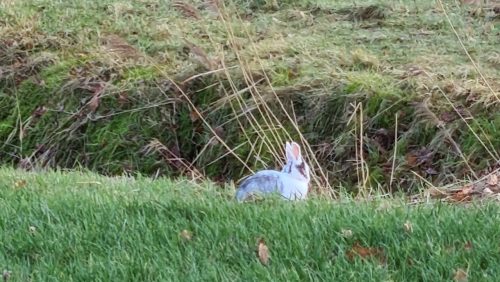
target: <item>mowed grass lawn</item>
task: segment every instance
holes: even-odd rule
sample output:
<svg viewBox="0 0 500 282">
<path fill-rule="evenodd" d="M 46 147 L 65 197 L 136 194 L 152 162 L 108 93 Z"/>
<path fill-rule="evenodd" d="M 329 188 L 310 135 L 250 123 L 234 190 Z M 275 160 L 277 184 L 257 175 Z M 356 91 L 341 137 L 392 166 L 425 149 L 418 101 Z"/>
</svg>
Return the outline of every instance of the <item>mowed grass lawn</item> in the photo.
<svg viewBox="0 0 500 282">
<path fill-rule="evenodd" d="M 77 172 L 59 172 L 29 173 L 3 168 L 0 172 L 0 266 L 12 281 L 292 281 L 437 281 L 467 278 L 471 281 L 493 281 L 500 276 L 500 207 L 494 203 L 473 203 L 466 206 L 440 203 L 409 205 L 397 199 L 386 200 L 356 201 L 352 200 L 328 201 L 312 197 L 307 201 L 292 203 L 276 199 L 240 204 L 234 202 L 232 190 L 208 185 L 197 186 L 186 181 L 154 180 L 143 178 L 108 178 L 89 173 Z M 259 260 L 257 242 L 262 238 L 268 249 L 269 260 L 266 266 Z"/>
</svg>

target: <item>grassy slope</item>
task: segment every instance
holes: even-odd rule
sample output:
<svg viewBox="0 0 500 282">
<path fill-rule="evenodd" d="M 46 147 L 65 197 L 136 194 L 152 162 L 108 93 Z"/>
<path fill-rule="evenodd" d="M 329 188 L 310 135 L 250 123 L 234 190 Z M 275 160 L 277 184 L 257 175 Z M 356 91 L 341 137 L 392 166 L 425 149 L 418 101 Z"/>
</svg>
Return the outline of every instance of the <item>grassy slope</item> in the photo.
<svg viewBox="0 0 500 282">
<path fill-rule="evenodd" d="M 257 81 L 264 71 L 290 113 L 292 101 L 301 131 L 314 147 L 314 154 L 331 177 L 331 183 L 346 182 L 346 186 L 356 186 L 358 162 L 354 162 L 360 124 L 351 121 L 354 103 L 363 103 L 366 159 L 371 186 L 386 185 L 395 156 L 394 176 L 402 181 L 394 185 L 409 190 L 421 181 L 410 172 L 415 171 L 436 185 L 442 185 L 492 166 L 498 158 L 500 117 L 498 101 L 477 74 L 462 49 L 436 1 L 365 1 L 361 4 L 350 0 L 334 1 L 279 1 L 279 9 L 270 8 L 272 1 L 226 1 L 225 21 L 217 20 L 205 9 L 200 9 L 200 20 L 183 16 L 169 1 L 143 0 L 67 1 L 39 0 L 19 1 L 11 0 L 1 2 L 0 17 L 0 138 L 0 159 L 13 164 L 27 158 L 36 165 L 83 166 L 102 173 L 119 174 L 124 171 L 139 171 L 145 174 L 171 174 L 178 171 L 155 150 L 146 155 L 143 150 L 156 138 L 209 177 L 240 178 L 245 172 L 240 163 L 233 157 L 219 144 L 206 146 L 213 136 L 175 91 L 170 90 L 166 75 L 178 81 L 207 71 L 182 39 L 188 40 L 203 50 L 215 62 L 222 57 L 229 71 L 218 75 L 205 75 L 184 85 L 188 94 L 213 127 L 221 126 L 225 142 L 253 168 L 274 167 L 279 156 L 269 153 L 283 143 L 272 136 L 273 129 L 282 137 L 285 130 L 296 138 L 296 134 L 288 121 L 282 129 L 274 123 L 259 130 L 243 119 L 241 129 L 227 101 L 236 104 L 236 95 L 225 96 L 247 88 L 241 69 L 247 69 Z M 445 5 L 458 34 L 494 90 L 498 93 L 498 20 L 491 20 L 488 15 L 470 13 L 469 9 L 452 0 Z M 267 82 L 256 86 L 279 118 L 285 118 Z M 94 114 L 85 106 L 94 96 L 98 82 L 108 85 Z M 484 144 L 480 143 L 456 113 L 439 89 L 443 91 L 465 117 L 474 116 L 468 122 Z M 127 61 L 117 50 L 146 55 L 150 60 Z M 253 107 L 255 103 L 248 93 L 242 93 L 240 102 L 245 110 Z M 396 114 L 400 115 L 398 121 L 398 144 L 394 147 L 393 134 Z M 370 4 L 378 5 L 373 15 L 361 11 Z M 119 36 L 124 42 L 111 44 L 110 34 Z M 264 124 L 264 116 L 253 110 L 259 123 Z M 450 138 L 457 142 L 463 156 L 450 143 Z M 184 1 L 200 8 L 202 1 Z M 418 158 L 418 166 L 407 161 Z M 235 113 L 244 112 L 237 105 Z M 43 106 L 47 111 L 36 110 Z"/>
<path fill-rule="evenodd" d="M 259 203 L 236 204 L 232 199 L 232 193 L 208 186 L 200 188 L 186 182 L 154 181 L 146 179 L 106 178 L 88 173 L 26 173 L 3 168 L 0 172 L 0 268 L 12 271 L 11 281 L 71 281 L 144 281 L 163 280 L 192 281 L 197 280 L 216 281 L 303 281 L 307 280 L 344 281 L 435 281 L 452 279 L 456 270 L 460 268 L 468 272 L 470 281 L 491 281 L 495 277 L 500 277 L 500 258 L 497 223 L 500 218 L 500 206 L 493 204 L 466 207 L 438 204 L 415 206 L 408 206 L 395 201 L 356 202 L 348 200 L 342 202 L 331 202 L 315 199 L 299 203 L 269 200 Z M 376 259 L 348 261 L 345 256 L 357 239 L 363 245 L 384 249 L 386 264 L 382 264 Z M 265 239 L 270 251 L 271 260 L 268 266 L 262 266 L 256 256 L 256 242 L 261 236 Z M 178 234 L 185 229 L 192 232 L 192 240 L 185 240 Z M 342 229 L 351 230 L 353 235 L 349 238 L 342 235 Z M 406 232 L 404 225 L 409 222 L 414 232 Z"/>
</svg>

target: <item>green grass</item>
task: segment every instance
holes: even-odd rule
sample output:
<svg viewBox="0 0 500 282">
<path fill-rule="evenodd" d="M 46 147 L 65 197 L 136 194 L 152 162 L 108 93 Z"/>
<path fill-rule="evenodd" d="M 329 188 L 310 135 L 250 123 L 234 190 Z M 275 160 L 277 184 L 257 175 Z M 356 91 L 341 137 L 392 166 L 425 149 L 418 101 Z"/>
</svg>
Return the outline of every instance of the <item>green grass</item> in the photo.
<svg viewBox="0 0 500 282">
<path fill-rule="evenodd" d="M 2 167 L 0 171 L 0 268 L 11 272 L 11 281 L 325 281 L 450 281 L 459 268 L 468 271 L 469 281 L 492 281 L 500 277 L 500 242 L 498 238 L 500 207 L 493 203 L 466 206 L 435 203 L 410 206 L 397 199 L 362 202 L 345 199 L 341 201 L 328 201 L 313 198 L 303 202 L 291 203 L 272 198 L 258 203 L 237 204 L 233 199 L 233 189 L 223 189 L 207 184 L 196 186 L 186 181 L 155 180 L 123 177 L 106 178 L 92 173 L 74 172 L 28 173 Z M 385 264 L 374 258 L 349 260 L 345 257 L 357 240 L 363 246 L 383 249 Z M 261 265 L 256 254 L 257 239 L 265 238 L 271 257 L 268 266 Z M 183 229 L 191 232 L 192 238 L 188 241 L 179 234 Z M 405 230 L 405 223 L 412 224 L 412 233 Z M 346 236 L 342 230 L 352 230 L 352 237 Z"/>
<path fill-rule="evenodd" d="M 421 180 L 413 171 L 435 185 L 448 185 L 447 179 L 462 179 L 493 167 L 498 160 L 500 102 L 493 94 L 499 92 L 498 37 L 499 20 L 491 17 L 491 7 L 485 7 L 482 13 L 474 12 L 475 6 L 460 5 L 460 1 L 444 1 L 445 9 L 457 33 L 453 31 L 437 1 L 429 0 L 380 1 L 322 0 L 281 1 L 263 0 L 226 0 L 222 10 L 223 20 L 214 17 L 200 0 L 184 1 L 200 14 L 199 19 L 188 17 L 170 0 L 104 0 L 97 3 L 91 0 L 9 0 L 0 2 L 0 134 L 0 163 L 11 165 L 27 159 L 35 165 L 71 168 L 82 166 L 100 173 L 112 175 L 133 171 L 146 175 L 177 175 L 182 172 L 157 150 L 146 150 L 152 140 L 157 140 L 211 179 L 238 179 L 248 172 L 236 158 L 245 159 L 253 170 L 275 166 L 278 162 L 272 148 L 282 147 L 282 136 L 289 134 L 297 140 L 298 133 L 271 92 L 276 91 L 287 112 L 296 119 L 301 132 L 310 144 L 320 166 L 311 167 L 317 174 L 322 167 L 332 185 L 338 182 L 356 192 L 359 185 L 357 152 L 359 127 L 363 127 L 369 186 L 386 188 L 391 174 L 400 181 L 394 183 L 396 190 L 416 191 Z M 201 120 L 192 117 L 193 110 L 170 82 L 180 83 L 193 76 L 199 77 L 184 83 L 184 90 L 212 128 L 218 128 L 224 141 L 238 156 L 234 156 L 220 143 L 211 142 L 213 134 Z M 432 151 L 432 163 L 409 168 L 405 158 L 422 147 Z M 265 73 L 269 79 L 256 84 L 251 94 L 260 93 L 270 108 L 262 114 L 255 104 L 260 100 L 247 92 L 249 75 L 257 82 Z M 107 85 L 94 112 L 87 106 L 100 83 Z M 476 71 L 457 39 L 457 34 L 493 90 L 489 89 Z M 353 105 L 363 105 L 363 125 L 354 119 Z M 207 74 L 207 67 L 220 68 L 222 59 L 228 71 Z M 473 131 L 458 116 L 453 107 L 463 114 Z M 463 157 L 449 143 L 451 137 L 458 145 Z M 33 116 L 39 106 L 47 110 L 39 117 Z M 240 114 L 250 110 L 256 121 Z M 193 46 L 204 51 L 206 58 L 193 51 Z M 398 130 L 396 147 L 394 139 L 397 115 Z M 282 124 L 268 118 L 271 111 Z M 426 174 L 430 167 L 436 174 Z M 394 171 L 385 171 L 394 164 Z"/>
</svg>

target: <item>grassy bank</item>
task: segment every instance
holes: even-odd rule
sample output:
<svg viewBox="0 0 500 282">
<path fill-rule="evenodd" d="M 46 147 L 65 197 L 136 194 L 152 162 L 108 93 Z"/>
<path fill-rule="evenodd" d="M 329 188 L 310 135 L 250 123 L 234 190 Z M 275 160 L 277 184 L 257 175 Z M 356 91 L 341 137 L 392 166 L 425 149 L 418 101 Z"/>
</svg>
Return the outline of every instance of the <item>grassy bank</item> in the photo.
<svg viewBox="0 0 500 282">
<path fill-rule="evenodd" d="M 409 206 L 398 200 L 376 200 L 368 202 L 348 200 L 332 201 L 313 199 L 298 203 L 288 203 L 278 200 L 239 204 L 234 201 L 231 189 L 219 189 L 207 184 L 202 187 L 182 181 L 118 178 L 107 178 L 89 173 L 70 172 L 28 173 L 2 168 L 0 172 L 0 268 L 10 272 L 9 281 L 214 281 L 321 281 L 440 281 L 458 279 L 468 276 L 469 281 L 491 281 L 500 276 L 500 243 L 497 239 L 500 208 L 497 204 L 467 205 L 426 204 Z M 262 238 L 267 247 L 270 258 L 267 265 L 262 264 L 257 253 L 257 241 Z"/>
<path fill-rule="evenodd" d="M 312 147 L 307 151 L 314 174 L 320 182 L 341 183 L 355 191 L 359 183 L 393 189 L 411 190 L 418 187 L 422 177 L 438 186 L 466 177 L 474 178 L 495 165 L 499 159 L 500 138 L 498 18 L 496 7 L 461 5 L 459 1 L 385 1 L 238 1 L 142 1 L 120 0 L 93 1 L 11 0 L 0 3 L 0 160 L 23 167 L 85 167 L 109 175 L 136 171 L 148 175 L 174 175 L 196 171 L 215 180 L 238 179 L 253 169 L 280 166 L 283 140 L 304 138 Z"/>
</svg>

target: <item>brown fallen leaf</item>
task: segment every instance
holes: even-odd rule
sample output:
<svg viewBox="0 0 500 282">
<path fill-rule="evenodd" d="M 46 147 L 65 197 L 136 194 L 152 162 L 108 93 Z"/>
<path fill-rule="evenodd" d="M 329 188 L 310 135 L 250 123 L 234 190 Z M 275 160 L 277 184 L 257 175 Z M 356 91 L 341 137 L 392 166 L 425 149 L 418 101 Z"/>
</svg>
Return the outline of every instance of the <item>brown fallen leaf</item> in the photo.
<svg viewBox="0 0 500 282">
<path fill-rule="evenodd" d="M 469 281 L 468 280 L 468 275 L 466 271 L 467 270 L 461 269 L 463 268 L 458 268 L 455 272 L 453 277 L 454 281 L 461 282 Z"/>
<path fill-rule="evenodd" d="M 262 264 L 267 265 L 269 260 L 269 252 L 268 248 L 265 243 L 264 239 L 260 238 L 258 244 L 258 255 L 259 259 Z"/>
<path fill-rule="evenodd" d="M 416 166 L 417 164 L 417 156 L 415 154 L 409 153 L 405 156 L 407 164 L 412 167 Z"/>
<path fill-rule="evenodd" d="M 93 95 L 88 104 L 88 106 L 91 112 L 94 113 L 97 109 L 100 103 L 100 96 L 98 95 Z"/>
<path fill-rule="evenodd" d="M 88 103 L 88 107 L 93 114 L 96 111 L 100 104 L 100 99 L 105 88 L 104 84 L 102 83 L 100 83 L 95 86 L 92 87 L 93 92 L 90 100 Z"/>
<path fill-rule="evenodd" d="M 472 194 L 473 190 L 473 187 L 471 186 L 465 186 L 461 192 L 465 195 L 467 195 Z"/>
<path fill-rule="evenodd" d="M 495 174 L 491 174 L 488 179 L 487 184 L 490 186 L 497 186 L 498 184 L 498 176 Z"/>
<path fill-rule="evenodd" d="M 472 198 L 471 193 L 472 195 L 473 189 L 473 188 L 469 186 L 465 186 L 464 188 L 451 196 L 451 198 L 453 201 L 460 202 L 470 201 Z"/>
<path fill-rule="evenodd" d="M 359 257 L 362 259 L 366 259 L 372 257 L 374 257 L 378 259 L 380 263 L 384 263 L 385 262 L 385 258 L 383 252 L 383 250 L 379 248 L 367 247 L 361 246 L 357 240 L 353 245 L 352 249 L 346 252 L 346 256 L 348 260 L 352 262 L 355 258 L 355 257 Z"/>
<path fill-rule="evenodd" d="M 193 122 L 197 121 L 200 117 L 197 111 L 193 110 L 192 110 L 189 115 L 190 116 L 190 120 Z"/>
</svg>

